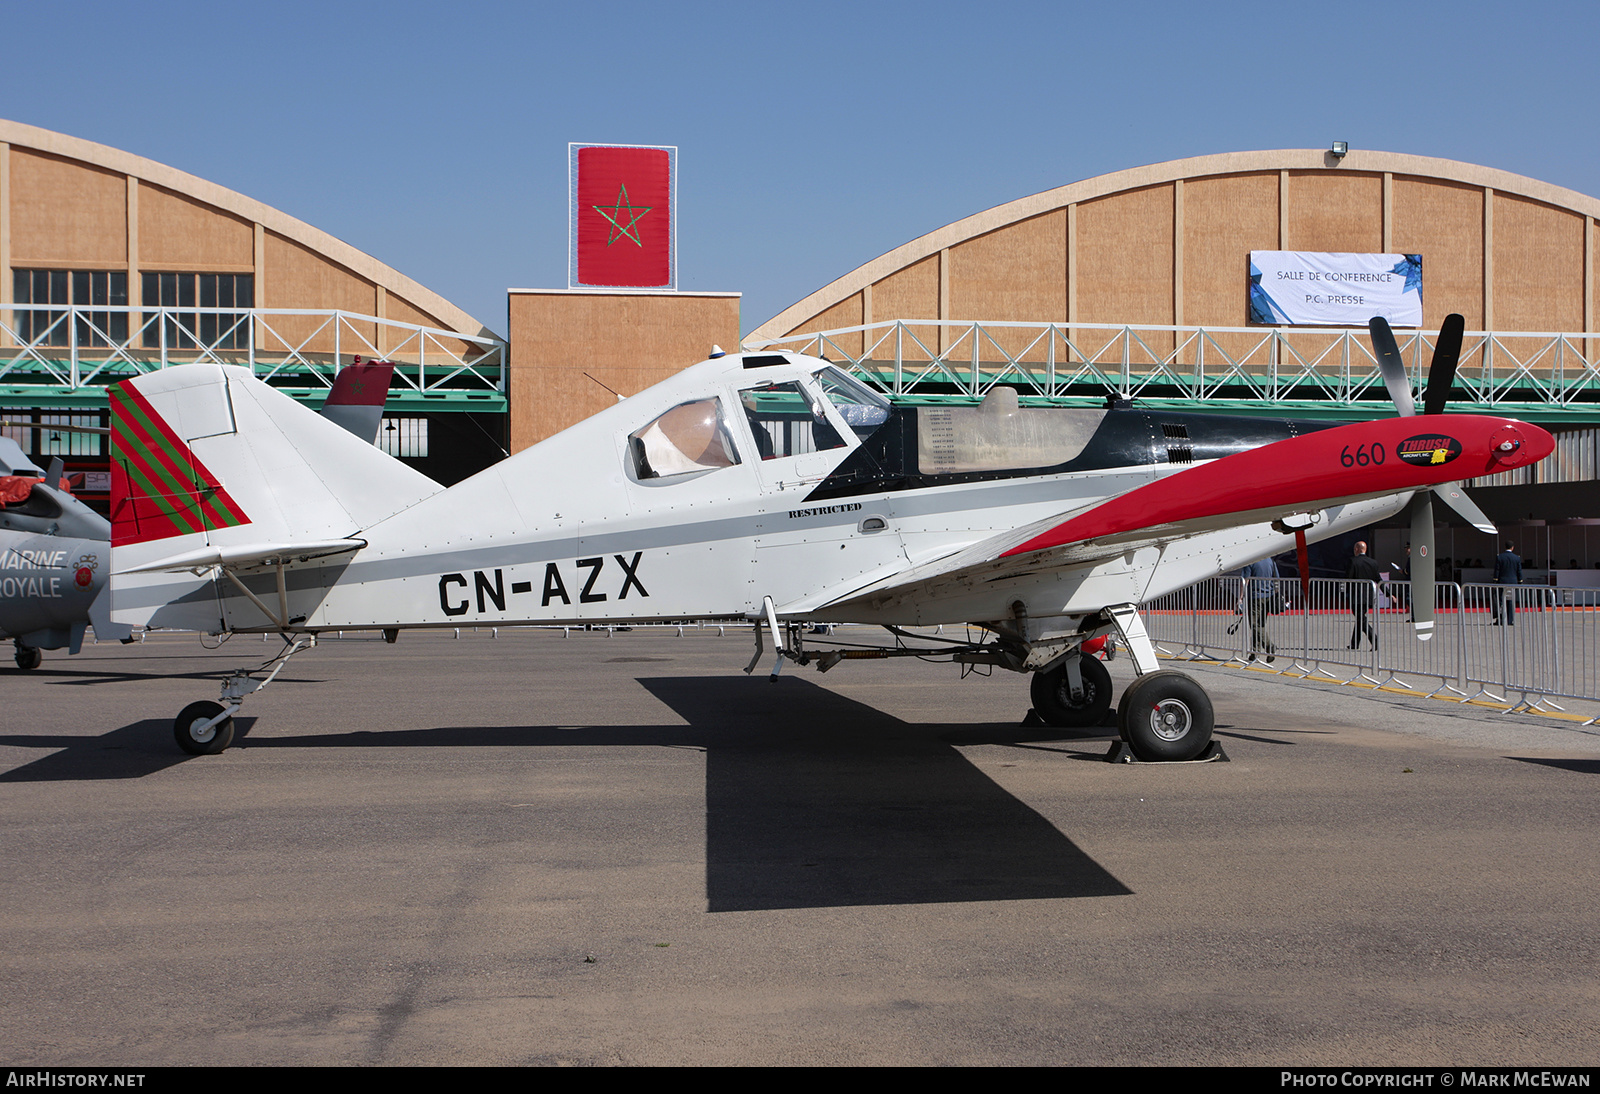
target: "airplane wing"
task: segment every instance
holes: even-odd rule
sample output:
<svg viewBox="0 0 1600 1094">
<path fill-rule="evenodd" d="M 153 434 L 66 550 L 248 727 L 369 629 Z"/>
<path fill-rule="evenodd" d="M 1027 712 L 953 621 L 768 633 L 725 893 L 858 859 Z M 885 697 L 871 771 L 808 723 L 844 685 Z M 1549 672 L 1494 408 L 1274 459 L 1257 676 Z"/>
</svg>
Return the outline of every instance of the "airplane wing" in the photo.
<svg viewBox="0 0 1600 1094">
<path fill-rule="evenodd" d="M 1209 531 L 1254 524 L 1507 470 L 1543 457 L 1549 449 L 1538 430 L 1520 430 L 1516 421 L 1488 416 L 1428 415 L 1348 424 L 1285 440 L 1179 471 L 1119 495 L 995 535 L 942 558 L 927 562 L 846 595 L 828 606 L 899 595 L 922 583 L 960 579 L 991 581 L 1045 570 L 1089 566 L 1141 547 L 1159 545 Z"/>
</svg>

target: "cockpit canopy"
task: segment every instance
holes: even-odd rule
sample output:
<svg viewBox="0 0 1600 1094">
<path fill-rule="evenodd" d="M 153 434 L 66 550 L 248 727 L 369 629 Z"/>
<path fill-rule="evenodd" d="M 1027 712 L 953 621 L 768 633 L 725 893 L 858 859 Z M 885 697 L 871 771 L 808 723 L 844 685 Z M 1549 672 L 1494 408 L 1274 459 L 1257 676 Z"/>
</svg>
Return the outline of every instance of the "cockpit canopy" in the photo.
<svg viewBox="0 0 1600 1094">
<path fill-rule="evenodd" d="M 889 401 L 830 365 L 803 379 L 761 380 L 759 371 L 743 374 L 736 395 L 756 450 L 748 455 L 765 460 L 841 448 L 847 444 L 828 413 L 830 407 L 860 441 L 869 436 L 890 417 Z M 635 476 L 641 482 L 711 471 L 742 462 L 724 399 L 707 397 L 678 404 L 628 435 L 628 443 Z"/>
</svg>

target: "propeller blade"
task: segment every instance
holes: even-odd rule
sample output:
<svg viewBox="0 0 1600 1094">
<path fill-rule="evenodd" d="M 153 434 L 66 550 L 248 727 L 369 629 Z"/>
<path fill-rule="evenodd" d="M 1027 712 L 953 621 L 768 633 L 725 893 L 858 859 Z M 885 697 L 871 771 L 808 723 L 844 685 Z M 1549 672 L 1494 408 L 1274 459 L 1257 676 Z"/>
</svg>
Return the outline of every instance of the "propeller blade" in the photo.
<svg viewBox="0 0 1600 1094">
<path fill-rule="evenodd" d="M 46 484 L 57 489 L 64 489 L 64 461 L 58 456 L 53 458 L 46 473 Z"/>
<path fill-rule="evenodd" d="M 1386 319 L 1381 316 L 1374 316 L 1369 322 L 1369 331 L 1388 393 L 1395 404 L 1400 416 L 1413 416 L 1416 412 L 1409 382 L 1397 342 Z"/>
<path fill-rule="evenodd" d="M 1415 495 L 1411 504 L 1411 615 L 1418 641 L 1428 641 L 1433 637 L 1435 624 L 1434 527 L 1433 509 L 1431 492 L 1421 491 Z"/>
<path fill-rule="evenodd" d="M 1441 327 L 1430 368 L 1424 400 L 1425 413 L 1432 415 L 1444 412 L 1456 374 L 1463 340 L 1464 317 L 1457 313 L 1452 313 L 1446 317 Z"/>
<path fill-rule="evenodd" d="M 1310 600 L 1309 589 L 1310 574 L 1308 550 L 1306 536 L 1303 529 L 1295 529 L 1296 552 L 1302 597 L 1303 610 L 1309 611 Z"/>
<path fill-rule="evenodd" d="M 1490 536 L 1498 536 L 1497 527 L 1466 494 L 1460 482 L 1451 482 L 1435 486 L 1432 491 L 1447 505 L 1476 529 Z"/>
</svg>

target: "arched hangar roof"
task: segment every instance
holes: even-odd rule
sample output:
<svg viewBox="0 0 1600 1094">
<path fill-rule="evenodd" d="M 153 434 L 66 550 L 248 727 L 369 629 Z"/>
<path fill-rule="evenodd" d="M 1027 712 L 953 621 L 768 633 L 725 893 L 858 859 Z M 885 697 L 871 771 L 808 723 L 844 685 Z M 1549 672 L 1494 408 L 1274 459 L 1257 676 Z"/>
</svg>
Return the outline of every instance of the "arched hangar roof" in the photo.
<svg viewBox="0 0 1600 1094">
<path fill-rule="evenodd" d="M 78 162 L 157 186 L 259 226 L 345 269 L 415 307 L 442 326 L 464 334 L 495 336 L 483 323 L 420 283 L 326 232 L 252 198 L 177 169 L 137 155 L 94 142 L 18 122 L 0 119 L 0 143 Z"/>
<path fill-rule="evenodd" d="M 851 325 L 850 308 L 839 305 L 931 257 L 1047 214 L 1173 184 L 1229 177 L 1281 178 L 1281 184 L 1260 189 L 1256 206 L 1276 201 L 1278 225 L 1288 223 L 1290 180 L 1309 176 L 1363 178 L 1382 186 L 1382 240 L 1388 242 L 1394 206 L 1389 190 L 1395 179 L 1427 182 L 1437 189 L 1473 190 L 1552 207 L 1590 224 L 1600 215 L 1600 200 L 1575 191 L 1497 169 L 1438 158 L 1355 149 L 1339 160 L 1324 150 L 1278 150 L 1228 153 L 1175 160 L 1107 174 L 1028 196 L 961 219 L 895 248 L 820 288 L 760 326 L 746 338 L 751 342 L 782 337 L 798 331 Z M 1329 233 L 1298 233 L 1281 227 L 1255 235 L 1279 238 L 1259 249 L 1379 250 L 1377 233 L 1369 233 L 1372 243 L 1360 246 L 1327 245 Z M 1487 266 L 1479 276 L 1480 294 L 1493 280 L 1493 254 L 1506 245 L 1490 234 L 1494 203 L 1484 198 L 1485 226 L 1476 245 Z M 941 315 L 937 318 L 965 320 L 1008 318 L 1048 321 L 1086 317 L 1065 315 Z M 866 302 L 864 294 L 855 322 L 907 318 Z M 1120 322 L 1183 322 L 1179 316 L 1118 316 Z M 1578 247 L 1578 259 L 1588 266 L 1588 239 Z M 1417 218 L 1432 215 L 1419 201 Z M 1593 296 L 1592 286 L 1583 286 L 1586 299 Z M 1520 226 L 1508 224 L 1504 236 Z M 1168 235 L 1181 239 L 1181 229 Z M 1396 249 L 1409 245 L 1397 240 Z M 1593 279 L 1590 270 L 1581 279 Z"/>
</svg>

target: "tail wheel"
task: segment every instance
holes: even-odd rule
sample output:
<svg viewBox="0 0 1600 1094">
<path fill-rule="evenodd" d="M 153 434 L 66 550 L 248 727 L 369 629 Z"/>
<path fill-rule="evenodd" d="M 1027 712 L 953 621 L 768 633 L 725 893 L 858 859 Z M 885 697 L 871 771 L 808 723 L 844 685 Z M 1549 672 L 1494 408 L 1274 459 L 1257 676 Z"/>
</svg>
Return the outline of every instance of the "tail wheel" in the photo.
<svg viewBox="0 0 1600 1094">
<path fill-rule="evenodd" d="M 1101 661 L 1091 656 L 1079 656 L 1078 663 L 1083 686 L 1081 697 L 1074 700 L 1064 664 L 1048 671 L 1035 673 L 1030 684 L 1030 694 L 1034 709 L 1047 724 L 1059 727 L 1090 727 L 1098 725 L 1110 708 L 1113 691 L 1110 674 Z"/>
<path fill-rule="evenodd" d="M 226 708 L 213 701 L 197 701 L 186 706 L 174 721 L 173 728 L 176 741 L 180 748 L 192 755 L 200 755 L 221 753 L 230 745 L 234 728 L 231 716 L 205 729 L 199 728 Z"/>
<path fill-rule="evenodd" d="M 1201 686 L 1190 677 L 1176 671 L 1160 671 L 1137 678 L 1125 691 L 1119 704 L 1118 723 L 1122 735 L 1135 755 L 1145 761 L 1185 761 L 1199 757 L 1211 740 L 1214 724 L 1214 711 L 1209 697 Z"/>
<path fill-rule="evenodd" d="M 15 648 L 15 660 L 19 669 L 26 671 L 38 668 L 42 663 L 42 651 L 38 648 L 26 646 L 18 643 Z"/>
</svg>

